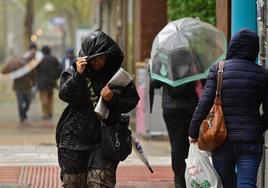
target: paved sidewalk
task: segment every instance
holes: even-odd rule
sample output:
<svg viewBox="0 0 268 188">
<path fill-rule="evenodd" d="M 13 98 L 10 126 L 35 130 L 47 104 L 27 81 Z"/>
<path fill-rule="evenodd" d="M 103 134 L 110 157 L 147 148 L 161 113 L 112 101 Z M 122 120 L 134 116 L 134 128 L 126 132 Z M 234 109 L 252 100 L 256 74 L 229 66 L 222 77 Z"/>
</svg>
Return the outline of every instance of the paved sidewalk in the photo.
<svg viewBox="0 0 268 188">
<path fill-rule="evenodd" d="M 13 146 L 7 145 L 0 145 L 0 166 L 39 166 L 54 165 L 58 165 L 56 147 L 54 146 L 48 146 L 28 145 L 22 145 L 24 146 L 18 145 Z M 147 155 L 146 155 L 151 165 L 158 166 L 167 166 L 171 164 L 170 158 L 168 155 L 164 156 L 158 155 L 152 155 L 148 150 L 149 154 Z M 126 160 L 120 163 L 120 165 L 125 166 L 136 165 L 140 165 L 142 166 L 143 164 L 139 159 L 134 152 L 126 159 Z"/>
<path fill-rule="evenodd" d="M 0 188 L 58 188 L 62 186 L 59 178 L 59 169 L 57 161 L 56 146 L 26 145 L 2 145 L 0 148 Z M 117 188 L 173 188 L 172 178 L 173 174 L 170 167 L 170 157 L 167 155 L 153 155 L 148 151 L 151 154 L 147 156 L 155 173 L 151 174 L 149 171 L 137 157 L 133 152 L 125 161 L 120 163 L 117 174 Z M 155 145 L 154 141 L 150 141 L 150 145 Z M 148 144 L 148 140 L 144 142 Z M 151 151 L 155 149 L 154 147 Z M 159 141 L 157 141 L 158 145 Z"/>
<path fill-rule="evenodd" d="M 62 186 L 59 178 L 59 168 L 58 166 L 56 149 L 55 145 L 25 145 L 0 145 L 0 188 L 58 188 Z M 170 161 L 169 153 L 165 151 L 168 150 L 168 145 L 167 141 L 141 140 L 144 150 L 147 154 L 148 159 L 155 173 L 151 174 L 141 161 L 138 158 L 135 153 L 132 153 L 125 161 L 120 163 L 117 175 L 117 184 L 116 188 L 173 188 L 173 182 L 172 184 L 173 174 L 170 165 L 171 161 Z"/>
<path fill-rule="evenodd" d="M 59 177 L 59 168 L 56 166 L 30 166 L 26 167 L 0 167 L 0 188 L 6 186 L 13 188 L 61 188 L 61 183 Z M 170 169 L 166 166 L 155 166 L 153 167 L 155 171 L 152 175 L 145 167 L 139 166 L 119 166 L 117 173 L 117 188 L 173 188 L 172 177 L 172 173 Z"/>
</svg>

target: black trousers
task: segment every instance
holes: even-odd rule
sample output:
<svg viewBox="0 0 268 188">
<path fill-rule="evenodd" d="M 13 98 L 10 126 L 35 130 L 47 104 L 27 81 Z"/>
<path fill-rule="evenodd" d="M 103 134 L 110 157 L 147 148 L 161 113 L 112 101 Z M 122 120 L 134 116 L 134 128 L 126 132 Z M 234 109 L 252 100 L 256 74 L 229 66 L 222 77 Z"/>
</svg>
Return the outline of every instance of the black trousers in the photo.
<svg viewBox="0 0 268 188">
<path fill-rule="evenodd" d="M 171 151 L 172 167 L 174 174 L 174 180 L 176 188 L 186 188 L 184 175 L 186 166 L 185 161 L 188 155 L 189 146 L 188 137 L 188 130 L 192 116 L 193 110 L 177 109 L 163 109 L 163 117 L 167 128 L 171 146 Z"/>
</svg>

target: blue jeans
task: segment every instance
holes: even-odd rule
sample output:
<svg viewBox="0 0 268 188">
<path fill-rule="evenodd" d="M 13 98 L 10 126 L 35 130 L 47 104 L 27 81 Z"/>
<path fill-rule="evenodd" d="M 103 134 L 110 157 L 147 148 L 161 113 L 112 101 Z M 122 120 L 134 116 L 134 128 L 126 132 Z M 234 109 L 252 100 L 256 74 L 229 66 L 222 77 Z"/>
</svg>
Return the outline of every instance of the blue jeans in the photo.
<svg viewBox="0 0 268 188">
<path fill-rule="evenodd" d="M 257 175 L 259 166 L 262 156 L 263 148 L 263 144 L 259 143 L 255 143 L 247 142 L 249 143 L 241 142 L 236 142 L 226 141 L 222 146 L 212 153 L 212 158 L 214 167 L 218 173 L 222 181 L 224 188 L 256 188 Z M 237 173 L 235 172 L 237 167 Z"/>
<path fill-rule="evenodd" d="M 26 119 L 27 119 L 27 112 L 29 109 L 31 101 L 31 93 L 25 93 L 18 91 L 16 91 L 17 102 L 18 110 L 20 118 L 20 121 L 22 121 Z"/>
</svg>

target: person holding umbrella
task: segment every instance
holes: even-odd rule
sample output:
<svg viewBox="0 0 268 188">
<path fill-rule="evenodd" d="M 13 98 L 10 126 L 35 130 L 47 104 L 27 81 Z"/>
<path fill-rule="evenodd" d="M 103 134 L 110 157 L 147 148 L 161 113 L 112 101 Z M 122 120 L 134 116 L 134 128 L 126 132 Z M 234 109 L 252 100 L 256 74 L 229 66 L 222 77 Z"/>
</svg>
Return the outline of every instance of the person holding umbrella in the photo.
<svg viewBox="0 0 268 188">
<path fill-rule="evenodd" d="M 36 61 L 36 65 L 40 62 L 37 62 L 36 55 L 38 53 L 36 44 L 32 42 L 29 46 L 28 51 L 25 52 L 22 57 L 15 57 L 10 60 L 3 68 L 1 71 L 4 74 L 9 74 L 9 77 L 13 79 L 13 88 L 16 95 L 17 103 L 18 113 L 20 120 L 20 124 L 18 125 L 28 125 L 28 120 L 27 122 L 28 117 L 27 114 L 31 104 L 32 96 L 32 87 L 34 86 L 35 82 L 35 76 L 36 72 L 34 68 L 32 69 L 28 69 L 28 71 L 23 71 L 25 70 L 21 71 L 25 66 L 27 69 L 27 65 L 31 64 L 32 61 Z"/>
<path fill-rule="evenodd" d="M 154 39 L 151 52 L 150 67 L 150 76 L 151 80 L 150 93 L 150 100 L 152 105 L 153 97 L 153 90 L 162 87 L 162 100 L 163 116 L 168 132 L 170 140 L 171 148 L 172 167 L 175 175 L 174 181 L 177 188 L 182 188 L 186 187 L 185 183 L 184 174 L 186 165 L 184 161 L 188 154 L 188 130 L 193 113 L 202 89 L 200 80 L 207 78 L 208 69 L 212 63 L 225 57 L 226 39 L 223 33 L 213 26 L 198 19 L 190 18 L 183 18 L 168 23 L 157 35 Z"/>
</svg>

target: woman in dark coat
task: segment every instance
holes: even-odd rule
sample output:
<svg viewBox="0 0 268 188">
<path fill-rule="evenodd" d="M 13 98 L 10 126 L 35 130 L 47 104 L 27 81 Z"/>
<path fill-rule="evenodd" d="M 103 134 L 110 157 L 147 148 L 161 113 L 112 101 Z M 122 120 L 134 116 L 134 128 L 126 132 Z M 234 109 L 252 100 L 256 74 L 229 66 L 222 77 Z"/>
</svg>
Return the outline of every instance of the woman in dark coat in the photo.
<svg viewBox="0 0 268 188">
<path fill-rule="evenodd" d="M 268 116 L 267 112 L 268 104 L 268 72 L 262 67 L 255 63 L 259 50 L 259 40 L 257 34 L 245 29 L 235 34 L 232 38 L 230 42 L 224 67 L 222 93 L 223 111 L 227 129 L 227 140 L 218 148 L 212 152 L 213 165 L 221 178 L 224 188 L 230 188 L 234 187 L 243 188 L 252 188 L 256 187 L 256 179 L 259 165 L 262 157 L 263 143 L 263 132 L 267 129 L 268 121 Z M 206 117 L 213 103 L 215 97 L 217 72 L 219 63 L 215 63 L 211 68 L 204 90 L 203 94 L 200 99 L 192 119 L 189 131 L 189 138 L 190 142 L 196 142 L 198 138 L 199 128 L 203 119 Z M 263 114 L 260 113 L 260 106 L 262 105 Z"/>
<path fill-rule="evenodd" d="M 64 188 L 84 188 L 88 187 L 93 188 L 107 188 L 115 186 L 116 174 L 116 169 L 119 161 L 115 161 L 105 157 L 102 152 L 101 147 L 101 123 L 94 111 L 94 103 L 96 100 L 92 94 L 92 88 L 97 98 L 102 96 L 110 111 L 109 115 L 105 122 L 106 125 L 114 125 L 122 113 L 127 113 L 136 107 L 139 99 L 134 83 L 130 83 L 122 92 L 120 95 L 116 93 L 106 85 L 111 78 L 121 66 L 123 59 L 123 53 L 117 44 L 109 36 L 102 32 L 95 32 L 88 35 L 84 40 L 77 61 L 65 71 L 61 74 L 59 97 L 68 104 L 61 117 L 58 124 L 56 134 L 56 138 L 58 149 L 59 164 L 61 168 L 61 176 Z"/>
</svg>

